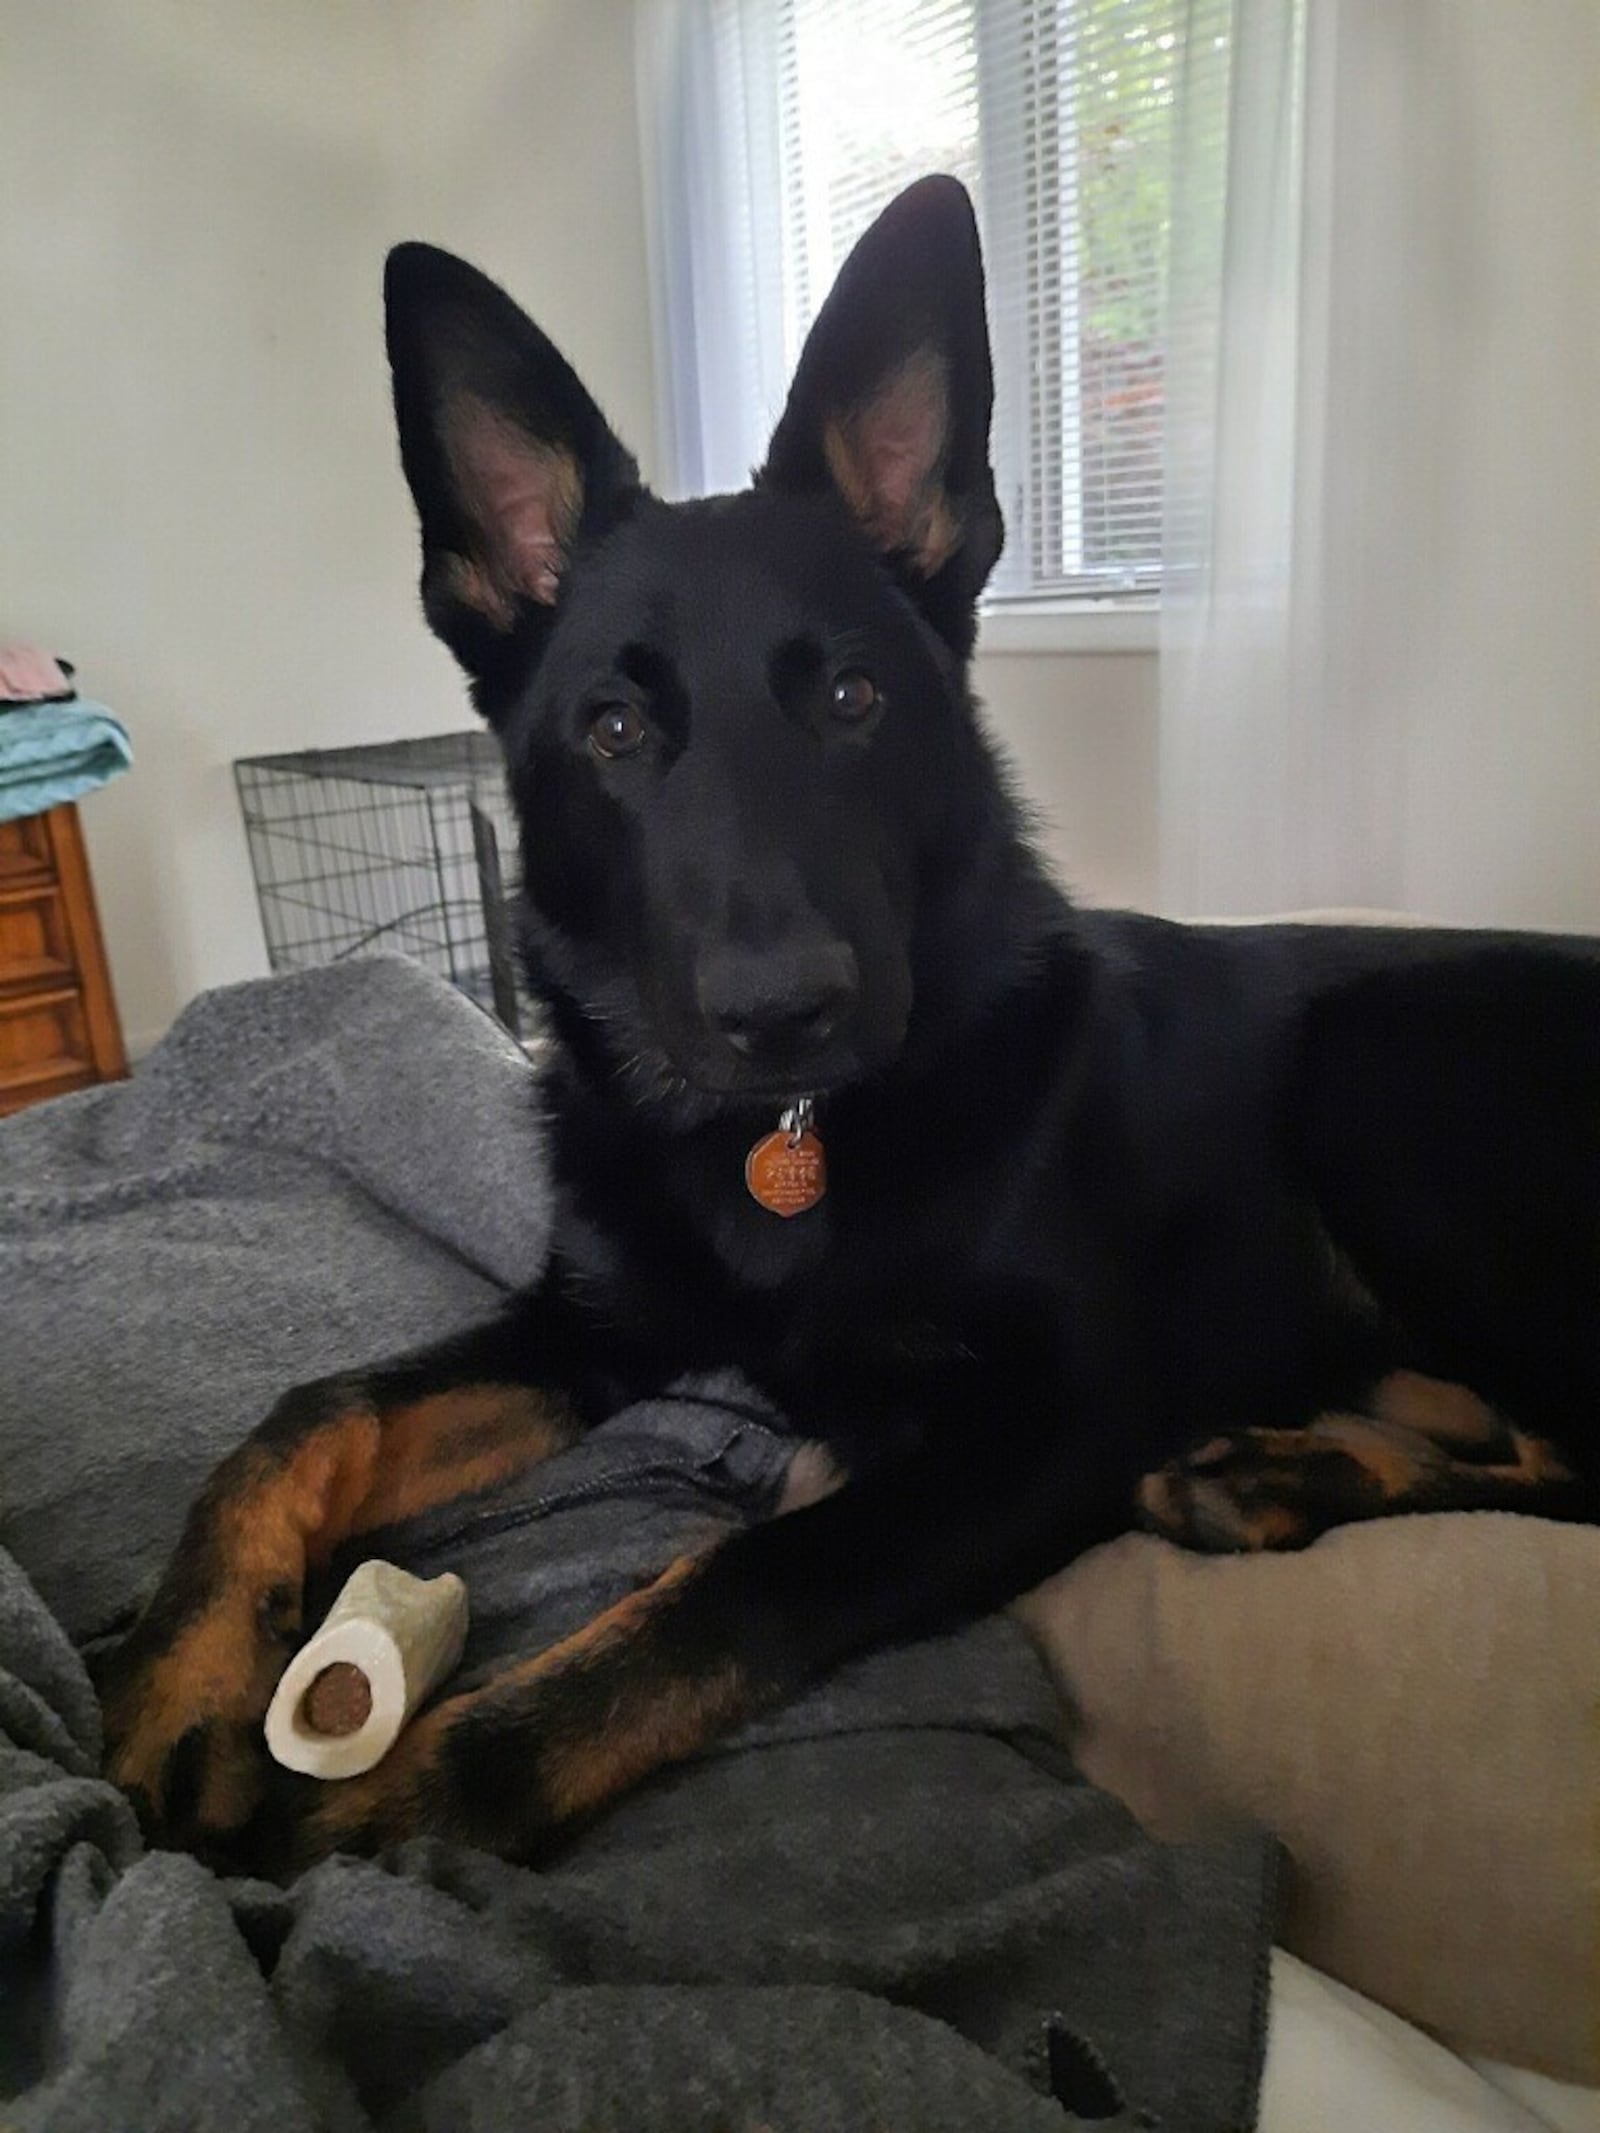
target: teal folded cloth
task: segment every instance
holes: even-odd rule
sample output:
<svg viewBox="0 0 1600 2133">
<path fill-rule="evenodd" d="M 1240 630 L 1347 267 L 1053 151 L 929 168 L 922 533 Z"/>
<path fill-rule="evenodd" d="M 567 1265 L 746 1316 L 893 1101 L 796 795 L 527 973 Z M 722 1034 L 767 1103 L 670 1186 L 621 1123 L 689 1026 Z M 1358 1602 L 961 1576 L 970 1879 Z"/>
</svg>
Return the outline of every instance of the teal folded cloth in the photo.
<svg viewBox="0 0 1600 2133">
<path fill-rule="evenodd" d="M 129 736 L 120 721 L 103 705 L 81 698 L 0 708 L 0 821 L 36 814 L 90 792 L 129 768 L 133 759 Z"/>
</svg>

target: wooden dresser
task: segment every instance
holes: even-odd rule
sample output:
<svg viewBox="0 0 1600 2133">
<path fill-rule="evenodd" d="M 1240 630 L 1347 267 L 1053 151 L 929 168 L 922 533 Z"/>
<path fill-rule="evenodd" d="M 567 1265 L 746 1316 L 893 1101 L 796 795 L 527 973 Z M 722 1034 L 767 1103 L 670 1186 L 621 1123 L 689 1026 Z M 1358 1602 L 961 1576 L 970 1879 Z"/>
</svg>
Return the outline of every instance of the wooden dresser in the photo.
<svg viewBox="0 0 1600 2133">
<path fill-rule="evenodd" d="M 126 1058 L 76 806 L 67 803 L 44 813 L 0 823 L 0 1116 L 48 1097 L 127 1075 Z"/>
</svg>

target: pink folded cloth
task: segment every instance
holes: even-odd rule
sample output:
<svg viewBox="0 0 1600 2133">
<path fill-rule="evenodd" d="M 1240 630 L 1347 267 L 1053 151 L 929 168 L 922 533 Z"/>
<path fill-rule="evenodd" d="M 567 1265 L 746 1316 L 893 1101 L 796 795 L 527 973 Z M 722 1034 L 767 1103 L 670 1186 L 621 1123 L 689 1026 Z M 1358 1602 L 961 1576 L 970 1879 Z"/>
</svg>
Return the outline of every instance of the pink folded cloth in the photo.
<svg viewBox="0 0 1600 2133">
<path fill-rule="evenodd" d="M 23 644 L 0 644 L 0 704 L 11 702 L 39 702 L 73 697 L 76 693 L 72 677 L 72 667 L 35 647 Z"/>
</svg>

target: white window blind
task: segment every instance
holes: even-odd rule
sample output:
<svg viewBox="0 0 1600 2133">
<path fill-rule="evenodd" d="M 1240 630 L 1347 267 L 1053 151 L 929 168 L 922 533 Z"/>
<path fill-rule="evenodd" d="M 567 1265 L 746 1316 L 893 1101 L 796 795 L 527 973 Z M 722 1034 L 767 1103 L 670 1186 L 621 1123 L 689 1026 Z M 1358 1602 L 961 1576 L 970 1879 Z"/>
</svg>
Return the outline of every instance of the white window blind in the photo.
<svg viewBox="0 0 1600 2133">
<path fill-rule="evenodd" d="M 676 45 L 678 93 L 690 82 L 697 111 L 662 211 L 670 221 L 686 168 L 702 195 L 701 224 L 679 243 L 685 257 L 714 242 L 725 293 L 738 283 L 732 316 L 682 315 L 663 352 L 682 380 L 708 361 L 685 337 L 718 324 L 744 351 L 736 382 L 720 358 L 700 397 L 701 471 L 736 481 L 729 457 L 754 463 L 807 328 L 856 236 L 902 185 L 931 170 L 953 171 L 973 190 L 984 235 L 996 377 L 995 459 L 1009 541 L 992 590 L 1000 599 L 1102 599 L 1150 593 L 1159 585 L 1162 547 L 1165 294 L 1174 117 L 1180 68 L 1227 69 L 1229 0 L 657 0 L 698 29 L 698 46 Z M 714 168 L 718 211 L 705 213 L 706 172 Z"/>
</svg>

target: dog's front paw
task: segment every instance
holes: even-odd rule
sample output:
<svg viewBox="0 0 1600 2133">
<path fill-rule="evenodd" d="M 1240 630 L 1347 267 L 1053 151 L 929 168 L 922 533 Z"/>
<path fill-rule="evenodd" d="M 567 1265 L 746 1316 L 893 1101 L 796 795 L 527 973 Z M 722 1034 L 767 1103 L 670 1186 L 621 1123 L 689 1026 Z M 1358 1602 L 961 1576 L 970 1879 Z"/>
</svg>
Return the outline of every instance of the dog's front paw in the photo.
<svg viewBox="0 0 1600 2133">
<path fill-rule="evenodd" d="M 166 1586 L 126 1641 L 99 1671 L 107 1775 L 130 1796 L 152 1843 L 217 1857 L 252 1818 L 264 1795 L 269 1767 L 261 1723 L 299 1629 L 299 1594 L 281 1587 L 254 1594 L 235 1586 L 197 1606 L 176 1606 Z"/>
<path fill-rule="evenodd" d="M 1207 1553 L 1235 1553 L 1303 1549 L 1331 1524 L 1358 1514 L 1343 1499 L 1350 1481 L 1343 1449 L 1328 1446 L 1307 1430 L 1252 1429 L 1218 1437 L 1142 1480 L 1136 1498 L 1140 1524 L 1181 1546 Z"/>
<path fill-rule="evenodd" d="M 1142 1481 L 1136 1499 L 1143 1524 L 1182 1545 L 1212 1553 L 1301 1549 L 1334 1527 L 1412 1510 L 1467 1508 L 1513 1501 L 1513 1484 L 1521 1482 L 1524 1495 L 1563 1476 L 1542 1448 L 1513 1431 L 1495 1435 L 1477 1417 L 1497 1418 L 1476 1402 L 1453 1439 L 1444 1433 L 1455 1417 L 1437 1401 L 1437 1427 L 1431 1432 L 1378 1415 L 1327 1411 L 1302 1428 L 1248 1428 L 1219 1436 Z"/>
</svg>

